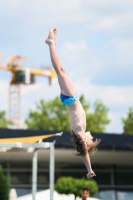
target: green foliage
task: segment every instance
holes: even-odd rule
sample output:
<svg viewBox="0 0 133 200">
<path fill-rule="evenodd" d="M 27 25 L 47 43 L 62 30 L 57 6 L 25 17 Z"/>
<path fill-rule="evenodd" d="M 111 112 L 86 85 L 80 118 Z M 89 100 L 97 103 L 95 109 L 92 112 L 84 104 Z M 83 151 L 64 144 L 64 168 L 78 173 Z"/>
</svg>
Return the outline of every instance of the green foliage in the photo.
<svg viewBox="0 0 133 200">
<path fill-rule="evenodd" d="M 124 133 L 131 134 L 133 134 L 133 108 L 129 108 L 129 110 L 127 114 L 127 117 L 126 118 L 122 118 L 123 128 Z"/>
<path fill-rule="evenodd" d="M 87 130 L 89 130 L 95 132 L 104 132 L 107 124 L 109 124 L 110 121 L 107 115 L 108 111 L 108 109 L 106 107 L 101 101 L 98 100 L 94 102 L 94 112 L 92 113 L 88 113 L 86 114 L 87 124 Z"/>
<path fill-rule="evenodd" d="M 27 126 L 27 128 L 31 129 L 60 130 L 70 131 L 69 120 L 69 115 L 67 106 L 66 106 L 60 101 L 58 97 L 56 97 L 56 98 L 47 102 L 43 100 L 36 104 L 36 110 L 34 111 L 30 110 L 27 118 L 25 122 Z M 80 98 L 80 100 L 86 113 L 87 123 L 87 130 L 89 130 L 95 132 L 101 132 L 105 131 L 106 124 L 107 125 L 110 121 L 108 118 L 107 114 L 108 110 L 102 102 L 98 101 L 97 100 L 94 104 L 94 112 L 90 114 L 89 110 L 90 106 L 88 102 L 86 102 L 84 97 L 83 94 Z"/>
<path fill-rule="evenodd" d="M 8 120 L 7 120 L 5 115 L 6 115 L 5 111 L 0 111 L 0 128 L 7 128 L 9 124 L 13 124 Z"/>
<path fill-rule="evenodd" d="M 68 110 L 66 106 L 60 102 L 59 98 L 56 97 L 54 100 L 49 100 L 51 101 L 46 102 L 43 100 L 42 100 L 37 104 L 36 105 L 36 111 L 33 111 L 31 109 L 25 122 L 28 128 L 35 129 L 55 130 L 69 130 L 69 119 Z"/>
<path fill-rule="evenodd" d="M 10 187 L 9 180 L 4 174 L 0 165 L 0 200 L 8 200 L 9 198 L 9 191 Z"/>
<path fill-rule="evenodd" d="M 83 179 L 85 178 L 79 179 L 71 177 L 60 177 L 57 181 L 55 185 L 55 190 L 60 194 L 64 194 L 68 195 L 70 194 L 74 194 L 75 198 L 79 196 L 79 197 L 81 196 L 81 192 L 83 187 L 88 187 L 90 190 L 90 196 L 94 196 L 98 191 L 98 186 L 95 180 L 91 179 L 87 180 L 89 179 Z"/>
</svg>

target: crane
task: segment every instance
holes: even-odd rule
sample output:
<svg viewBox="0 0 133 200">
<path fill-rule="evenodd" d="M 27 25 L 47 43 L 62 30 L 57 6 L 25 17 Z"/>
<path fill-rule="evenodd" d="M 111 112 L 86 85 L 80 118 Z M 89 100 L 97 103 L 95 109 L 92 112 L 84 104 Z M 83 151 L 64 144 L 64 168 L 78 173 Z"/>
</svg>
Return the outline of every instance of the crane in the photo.
<svg viewBox="0 0 133 200">
<path fill-rule="evenodd" d="M 36 75 L 40 76 L 44 76 L 48 78 L 49 84 L 50 85 L 53 78 L 56 77 L 56 73 L 54 69 L 53 68 L 37 69 L 32 69 L 28 67 L 23 68 L 22 65 L 22 61 L 25 57 L 17 55 L 10 55 L 5 64 L 0 65 L 0 69 L 10 71 L 12 75 L 11 80 L 9 86 L 9 106 L 8 110 L 9 114 L 9 120 L 14 124 L 9 127 L 10 128 L 12 128 L 14 126 L 19 129 L 21 128 L 21 106 L 20 85 L 23 84 L 27 85 L 36 83 L 35 82 L 35 77 Z M 0 58 L 2 56 L 1 52 L 0 54 Z"/>
</svg>

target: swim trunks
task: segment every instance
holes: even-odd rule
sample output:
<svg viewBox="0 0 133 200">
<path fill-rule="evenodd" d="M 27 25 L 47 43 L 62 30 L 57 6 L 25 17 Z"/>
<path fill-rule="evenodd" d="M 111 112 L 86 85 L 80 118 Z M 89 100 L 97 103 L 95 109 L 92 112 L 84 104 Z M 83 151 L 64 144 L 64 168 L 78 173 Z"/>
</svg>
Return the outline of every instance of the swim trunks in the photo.
<svg viewBox="0 0 133 200">
<path fill-rule="evenodd" d="M 75 101 L 79 99 L 79 97 L 78 96 L 74 96 L 73 98 L 73 96 L 69 96 L 62 94 L 60 96 L 60 100 L 67 106 L 68 106 L 74 102 Z"/>
</svg>

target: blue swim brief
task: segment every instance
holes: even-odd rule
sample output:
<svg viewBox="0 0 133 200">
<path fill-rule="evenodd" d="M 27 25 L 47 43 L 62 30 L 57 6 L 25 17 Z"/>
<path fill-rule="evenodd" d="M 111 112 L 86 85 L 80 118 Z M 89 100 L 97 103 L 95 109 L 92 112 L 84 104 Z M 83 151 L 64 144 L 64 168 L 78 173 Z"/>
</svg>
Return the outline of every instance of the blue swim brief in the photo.
<svg viewBox="0 0 133 200">
<path fill-rule="evenodd" d="M 60 95 L 60 100 L 67 106 L 71 104 L 75 101 L 79 99 L 79 97 L 77 96 L 72 97 L 74 96 L 67 96 L 63 94 Z"/>
</svg>

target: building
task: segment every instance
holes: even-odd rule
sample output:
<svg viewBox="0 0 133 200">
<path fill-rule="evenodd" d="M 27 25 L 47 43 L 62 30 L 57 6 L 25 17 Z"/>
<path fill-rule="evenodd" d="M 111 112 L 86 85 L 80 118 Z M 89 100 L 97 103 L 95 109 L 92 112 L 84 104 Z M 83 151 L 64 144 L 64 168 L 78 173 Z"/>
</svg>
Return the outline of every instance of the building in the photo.
<svg viewBox="0 0 133 200">
<path fill-rule="evenodd" d="M 133 136 L 129 135 L 121 134 L 123 135 L 114 134 L 92 133 L 95 139 L 96 138 L 102 139 L 98 147 L 98 152 L 91 156 L 91 160 L 93 169 L 97 175 L 94 179 L 97 181 L 99 188 L 99 192 L 97 195 L 97 197 L 103 200 L 129 200 L 133 199 Z M 4 152 L 4 149 L 1 150 L 0 155 L 0 164 L 2 165 L 4 173 L 8 175 L 11 179 L 12 188 L 16 188 L 18 196 L 24 195 L 30 193 L 31 193 L 32 171 L 32 153 L 28 153 L 26 149 L 16 149 L 12 148 L 14 149 L 9 149 Z M 75 155 L 75 151 L 71 142 L 70 132 L 63 132 L 62 136 L 58 138 L 55 144 L 55 181 L 61 176 L 72 176 L 77 178 L 86 177 L 87 172 L 81 158 Z M 43 150 L 39 150 L 38 163 L 38 191 L 49 188 L 49 149 L 45 149 Z M 23 132 L 28 133 L 34 132 L 37 136 L 42 131 L 44 136 L 48 131 L 16 130 L 17 134 L 22 136 Z M 4 128 L 4 133 L 12 135 L 14 130 L 5 130 Z M 3 134 L 3 128 L 0 131 L 0 139 Z"/>
</svg>

